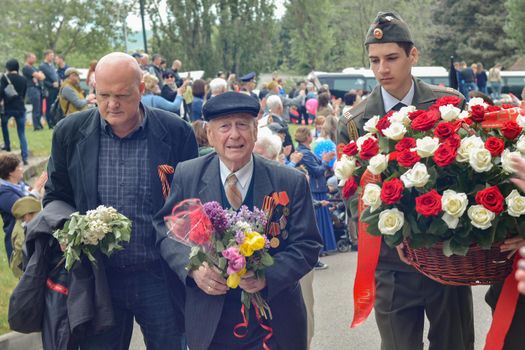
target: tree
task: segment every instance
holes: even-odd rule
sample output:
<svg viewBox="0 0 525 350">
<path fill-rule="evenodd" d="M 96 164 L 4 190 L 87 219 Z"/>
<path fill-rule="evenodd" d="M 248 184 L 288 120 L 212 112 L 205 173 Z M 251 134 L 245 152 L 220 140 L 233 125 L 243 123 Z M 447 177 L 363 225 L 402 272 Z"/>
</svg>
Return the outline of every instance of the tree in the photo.
<svg viewBox="0 0 525 350">
<path fill-rule="evenodd" d="M 507 0 L 505 4 L 508 14 L 507 22 L 505 28 L 505 32 L 513 39 L 517 49 L 520 54 L 525 54 L 525 2 L 522 0 Z"/>
<path fill-rule="evenodd" d="M 441 0 L 436 2 L 435 6 L 432 10 L 433 14 L 433 21 L 438 25 L 431 37 L 431 56 L 434 61 L 446 66 L 450 56 L 455 56 L 459 59 L 469 62 L 481 62 L 488 66 L 493 65 L 497 61 L 504 60 L 508 63 L 512 61 L 516 50 L 516 46 L 505 37 L 504 26 L 507 15 L 506 9 L 497 2 L 490 0 L 475 0 L 467 1 Z"/>
</svg>

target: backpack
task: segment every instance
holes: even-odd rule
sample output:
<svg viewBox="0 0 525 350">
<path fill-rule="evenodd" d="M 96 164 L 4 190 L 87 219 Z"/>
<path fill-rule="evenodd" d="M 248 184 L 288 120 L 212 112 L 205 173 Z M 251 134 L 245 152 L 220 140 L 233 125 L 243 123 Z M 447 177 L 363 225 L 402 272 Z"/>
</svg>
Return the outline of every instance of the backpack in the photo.
<svg viewBox="0 0 525 350">
<path fill-rule="evenodd" d="M 49 109 L 48 113 L 50 117 L 50 119 L 54 121 L 56 125 L 56 123 L 65 117 L 64 113 L 60 105 L 60 98 L 61 97 L 57 96 L 56 100 L 52 103 Z"/>
</svg>

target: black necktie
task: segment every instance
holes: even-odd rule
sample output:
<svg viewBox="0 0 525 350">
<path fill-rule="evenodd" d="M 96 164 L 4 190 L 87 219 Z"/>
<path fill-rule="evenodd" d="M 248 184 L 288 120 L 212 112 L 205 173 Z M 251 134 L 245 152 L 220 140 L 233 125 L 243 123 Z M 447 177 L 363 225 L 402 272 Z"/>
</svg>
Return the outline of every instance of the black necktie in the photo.
<svg viewBox="0 0 525 350">
<path fill-rule="evenodd" d="M 390 109 L 394 111 L 399 111 L 402 107 L 406 107 L 406 105 L 404 103 L 400 102 L 398 103 L 393 107 Z"/>
</svg>

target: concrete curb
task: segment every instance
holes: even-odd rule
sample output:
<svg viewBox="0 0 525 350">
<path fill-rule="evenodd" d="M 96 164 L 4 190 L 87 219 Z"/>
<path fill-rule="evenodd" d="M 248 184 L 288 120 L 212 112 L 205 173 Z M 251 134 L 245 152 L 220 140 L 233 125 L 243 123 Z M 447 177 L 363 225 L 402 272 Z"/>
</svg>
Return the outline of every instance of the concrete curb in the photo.
<svg viewBox="0 0 525 350">
<path fill-rule="evenodd" d="M 0 336 L 0 350 L 38 350 L 42 349 L 41 333 L 24 334 L 16 332 L 10 332 Z"/>
</svg>

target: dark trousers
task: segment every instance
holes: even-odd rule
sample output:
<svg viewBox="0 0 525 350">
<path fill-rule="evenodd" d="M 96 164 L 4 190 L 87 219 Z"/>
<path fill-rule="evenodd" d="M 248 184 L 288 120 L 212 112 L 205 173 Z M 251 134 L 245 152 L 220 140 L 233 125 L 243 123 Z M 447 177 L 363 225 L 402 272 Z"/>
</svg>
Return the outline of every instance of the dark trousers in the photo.
<svg viewBox="0 0 525 350">
<path fill-rule="evenodd" d="M 423 333 L 425 312 L 430 324 L 428 338 L 430 345 L 429 350 L 469 350 L 474 349 L 474 336 L 472 294 L 470 287 L 458 287 L 442 285 L 417 272 L 407 272 L 384 270 L 376 270 L 376 292 L 375 315 L 381 338 L 381 350 L 414 350 L 423 349 Z"/>
<path fill-rule="evenodd" d="M 53 88 L 48 88 L 47 91 L 47 96 L 45 97 L 46 105 L 46 113 L 45 115 L 47 123 L 49 128 L 53 128 L 54 127 L 56 123 L 53 119 L 49 113 L 51 106 L 54 102 L 56 99 L 58 95 L 59 89 Z"/>
<path fill-rule="evenodd" d="M 159 262 L 159 266 L 140 271 L 116 272 L 108 269 L 108 279 L 110 287 L 116 326 L 107 332 L 92 337 L 83 341 L 80 346 L 80 350 L 115 350 L 128 349 L 133 331 L 133 323 L 134 317 L 140 326 L 144 337 L 145 345 L 148 350 L 181 349 L 186 349 L 185 338 L 176 325 L 180 322 L 177 318 L 182 316 L 170 297 L 170 292 L 164 272 Z"/>
<path fill-rule="evenodd" d="M 9 120 L 11 117 L 15 118 L 18 136 L 20 144 L 21 154 L 23 160 L 27 162 L 28 154 L 28 145 L 27 140 L 25 134 L 25 128 L 26 114 L 24 110 L 18 111 L 10 110 L 6 110 L 4 114 L 1 119 L 1 127 L 4 140 L 5 147 L 9 150 L 11 146 L 8 125 Z"/>
<path fill-rule="evenodd" d="M 41 124 L 40 119 L 42 115 L 42 98 L 41 89 L 36 87 L 28 87 L 27 94 L 28 98 L 31 103 L 32 107 L 32 119 L 34 131 L 35 130 L 43 129 Z"/>
</svg>

